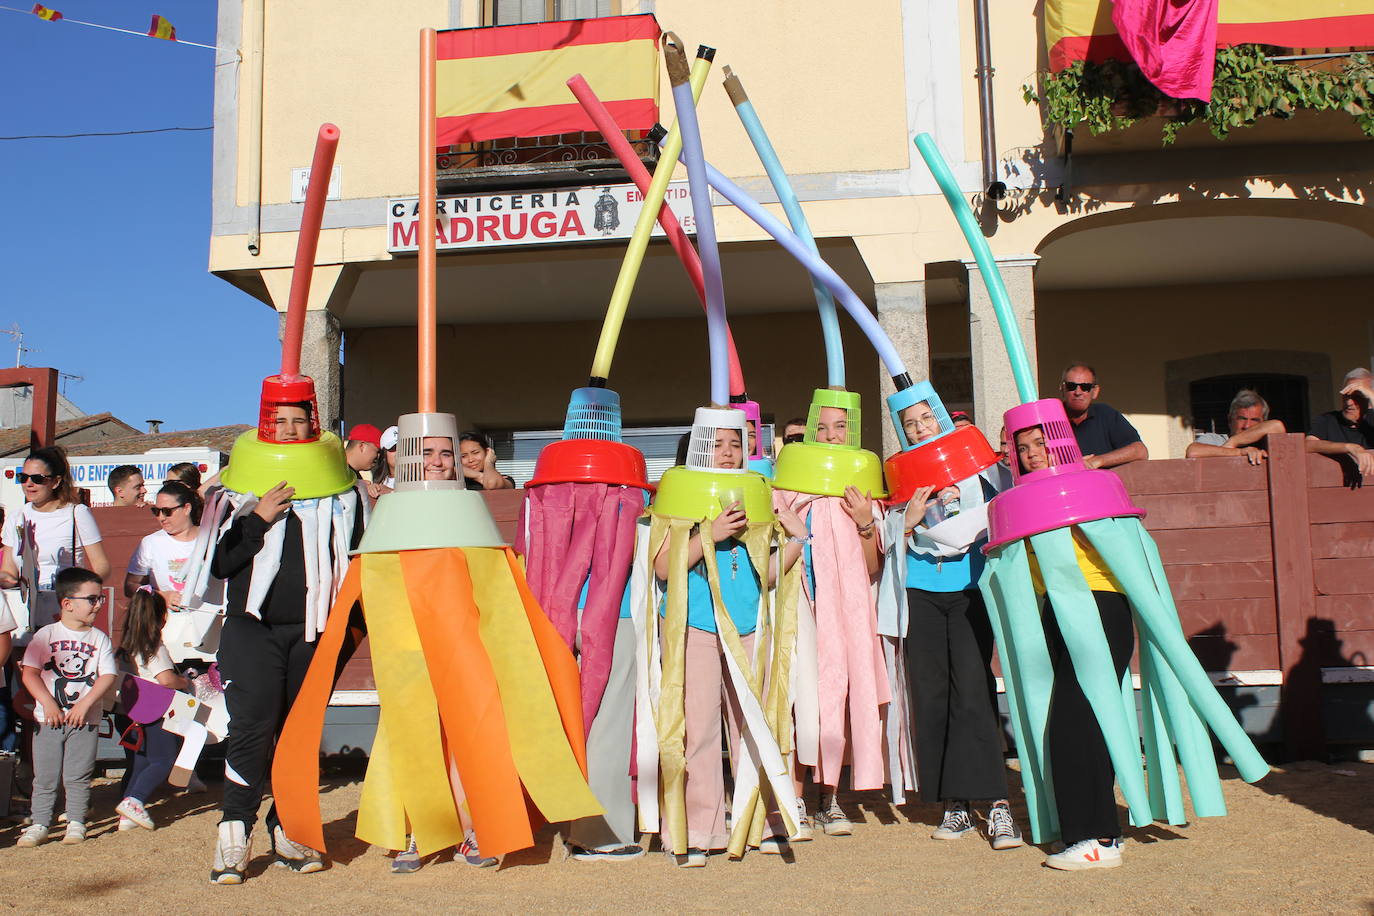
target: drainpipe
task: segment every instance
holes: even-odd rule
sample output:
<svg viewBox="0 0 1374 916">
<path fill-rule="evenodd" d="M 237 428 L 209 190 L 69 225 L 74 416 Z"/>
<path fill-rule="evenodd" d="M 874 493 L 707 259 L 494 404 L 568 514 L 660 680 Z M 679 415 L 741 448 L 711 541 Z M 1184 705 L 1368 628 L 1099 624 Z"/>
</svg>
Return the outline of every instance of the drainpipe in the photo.
<svg viewBox="0 0 1374 916">
<path fill-rule="evenodd" d="M 1006 184 L 998 179 L 992 80 L 995 70 L 991 63 L 990 41 L 987 0 L 974 0 L 974 17 L 977 63 L 976 77 L 978 86 L 983 183 L 987 197 L 993 200 L 1002 200 L 1007 195 Z"/>
<path fill-rule="evenodd" d="M 260 255 L 262 166 L 262 146 L 264 90 L 265 0 L 249 0 L 248 7 L 252 12 L 254 29 L 250 30 L 253 43 L 248 57 L 249 63 L 248 80 L 244 96 L 252 107 L 246 120 L 248 131 L 247 141 L 242 147 L 250 158 L 244 189 L 252 214 L 247 247 L 251 256 Z"/>
</svg>

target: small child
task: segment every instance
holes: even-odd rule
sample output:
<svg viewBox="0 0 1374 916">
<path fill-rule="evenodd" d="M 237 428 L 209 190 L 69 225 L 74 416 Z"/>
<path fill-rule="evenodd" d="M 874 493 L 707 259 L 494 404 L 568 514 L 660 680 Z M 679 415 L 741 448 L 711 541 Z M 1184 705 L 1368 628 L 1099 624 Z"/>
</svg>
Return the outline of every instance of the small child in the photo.
<svg viewBox="0 0 1374 916">
<path fill-rule="evenodd" d="M 105 600 L 100 577 L 85 568 L 73 567 L 58 571 L 53 587 L 60 606 L 60 619 L 36 631 L 23 657 L 23 683 L 36 702 L 35 713 L 38 727 L 33 739 L 34 782 L 32 800 L 32 825 L 21 834 L 17 846 L 36 847 L 48 837 L 59 780 L 65 789 L 67 821 L 64 844 L 82 843 L 86 836 L 86 818 L 92 773 L 96 757 L 102 700 L 115 682 L 115 660 L 110 637 L 93 626 L 99 609 Z"/>
<path fill-rule="evenodd" d="M 167 620 L 167 605 L 162 595 L 146 585 L 134 592 L 130 601 L 120 648 L 116 654 L 121 671 L 178 690 L 192 689 L 188 680 L 177 673 L 162 637 Z M 136 826 L 151 830 L 156 827 L 144 804 L 167 779 L 178 754 L 180 739 L 162 727 L 161 720 L 140 726 L 142 737 L 135 750 L 126 744 L 127 765 L 123 799 L 115 809 L 120 816 L 119 830 L 127 830 Z"/>
</svg>

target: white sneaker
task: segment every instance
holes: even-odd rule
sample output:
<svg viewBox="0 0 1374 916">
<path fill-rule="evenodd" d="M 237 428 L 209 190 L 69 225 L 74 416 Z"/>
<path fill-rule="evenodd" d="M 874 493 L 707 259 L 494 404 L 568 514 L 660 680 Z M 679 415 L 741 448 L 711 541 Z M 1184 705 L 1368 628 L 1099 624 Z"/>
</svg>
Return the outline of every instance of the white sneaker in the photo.
<svg viewBox="0 0 1374 916">
<path fill-rule="evenodd" d="M 1090 838 L 1078 842 L 1046 858 L 1043 865 L 1060 870 L 1079 870 L 1120 867 L 1122 861 L 1122 850 L 1123 842 L 1121 838 L 1114 839 L 1110 845 L 1104 846 L 1096 839 Z"/>
<path fill-rule="evenodd" d="M 247 865 L 251 857 L 251 835 L 243 821 L 224 821 L 219 824 L 216 848 L 210 879 L 212 884 L 235 885 L 243 883 L 245 878 Z"/>
<path fill-rule="evenodd" d="M 149 830 L 155 829 L 155 824 L 142 803 L 137 799 L 131 796 L 123 799 L 116 807 L 116 811 L 121 817 L 121 824 L 120 829 L 124 829 L 123 820 L 130 820 L 137 826 Z"/>
<path fill-rule="evenodd" d="M 670 849 L 667 854 L 679 868 L 698 868 L 707 866 L 708 855 L 704 849 L 689 847 L 685 855 L 675 855 Z"/>
<path fill-rule="evenodd" d="M 121 814 L 119 818 L 117 830 L 120 832 L 125 832 L 139 829 L 139 825 L 127 816 Z"/>
<path fill-rule="evenodd" d="M 68 821 L 62 843 L 66 845 L 74 845 L 79 844 L 85 841 L 87 832 L 85 823 L 79 822 L 74 822 Z"/>
<path fill-rule="evenodd" d="M 773 855 L 782 855 L 788 848 L 788 844 L 786 838 L 774 837 L 761 839 L 759 850 L 762 854 Z"/>
<path fill-rule="evenodd" d="M 281 826 L 277 825 L 270 834 L 276 864 L 286 867 L 298 873 L 313 873 L 324 869 L 325 865 L 322 855 L 309 847 L 295 843 L 286 836 Z"/>
<path fill-rule="evenodd" d="M 49 827 L 40 825 L 34 824 L 27 827 L 22 833 L 17 842 L 17 846 L 30 848 L 39 846 L 48 838 L 49 832 Z"/>
</svg>

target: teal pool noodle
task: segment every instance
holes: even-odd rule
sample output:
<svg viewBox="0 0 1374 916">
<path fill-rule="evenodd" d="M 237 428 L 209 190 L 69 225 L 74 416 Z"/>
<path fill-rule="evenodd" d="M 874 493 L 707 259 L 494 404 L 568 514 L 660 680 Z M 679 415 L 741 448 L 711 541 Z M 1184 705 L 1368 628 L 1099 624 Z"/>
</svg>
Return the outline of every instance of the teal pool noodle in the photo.
<svg viewBox="0 0 1374 916">
<path fill-rule="evenodd" d="M 1132 744 L 1132 736 L 1137 730 L 1125 722 L 1120 683 L 1115 672 L 1097 603 L 1079 565 L 1074 547 L 1071 528 L 1060 528 L 1032 536 L 1030 540 L 1034 549 L 1049 600 L 1080 686 L 1095 714 L 1133 823 L 1149 823 L 1150 812 L 1138 739 Z"/>
<path fill-rule="evenodd" d="M 1021 401 L 1027 403 L 1038 399 L 1038 387 L 1031 371 L 1024 343 L 1000 272 L 978 222 L 934 140 L 928 133 L 919 133 L 914 142 L 952 211 L 978 265 L 996 315 Z"/>
<path fill-rule="evenodd" d="M 751 101 L 747 99 L 735 105 L 738 115 L 762 163 L 793 230 L 813 254 L 819 255 L 818 248 L 800 203 Z M 820 318 L 826 355 L 828 386 L 844 388 L 846 375 L 842 340 L 835 301 L 831 293 L 813 276 L 811 280 Z"/>
<path fill-rule="evenodd" d="M 1133 607 L 1142 641 L 1148 640 L 1157 647 L 1193 707 L 1215 734 L 1245 781 L 1254 782 L 1268 774 L 1269 768 L 1216 690 L 1184 637 L 1154 543 L 1137 518 L 1113 518 L 1084 523 L 1080 527 L 1125 589 Z"/>
</svg>

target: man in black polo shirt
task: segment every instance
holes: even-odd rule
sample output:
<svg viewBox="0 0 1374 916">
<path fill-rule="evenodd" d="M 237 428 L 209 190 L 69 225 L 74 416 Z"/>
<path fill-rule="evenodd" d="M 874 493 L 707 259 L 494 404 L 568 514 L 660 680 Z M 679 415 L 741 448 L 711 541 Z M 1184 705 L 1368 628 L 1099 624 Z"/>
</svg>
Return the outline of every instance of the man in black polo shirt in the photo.
<svg viewBox="0 0 1374 916">
<path fill-rule="evenodd" d="M 1327 412 L 1316 417 L 1306 440 L 1307 451 L 1327 455 L 1337 459 L 1347 456 L 1353 460 L 1361 477 L 1374 475 L 1374 455 L 1368 449 L 1374 449 L 1374 412 L 1370 409 L 1374 402 L 1374 382 L 1368 369 L 1356 369 L 1346 374 L 1341 392 L 1342 409 Z"/>
<path fill-rule="evenodd" d="M 1148 458 L 1148 452 L 1137 431 L 1121 413 L 1110 406 L 1095 402 L 1101 390 L 1093 367 L 1080 363 L 1073 363 L 1061 375 L 1061 396 L 1086 466 L 1093 469 L 1114 467 Z"/>
</svg>

